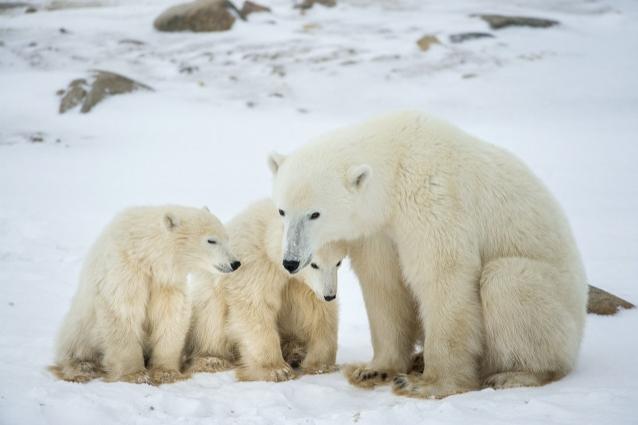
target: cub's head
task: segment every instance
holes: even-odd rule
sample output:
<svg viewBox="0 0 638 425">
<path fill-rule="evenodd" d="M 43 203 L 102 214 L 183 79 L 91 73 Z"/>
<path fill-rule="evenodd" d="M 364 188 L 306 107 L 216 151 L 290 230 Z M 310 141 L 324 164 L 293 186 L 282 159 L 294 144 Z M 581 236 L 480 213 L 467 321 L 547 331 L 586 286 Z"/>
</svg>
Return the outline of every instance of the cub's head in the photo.
<svg viewBox="0 0 638 425">
<path fill-rule="evenodd" d="M 172 241 L 178 261 L 189 271 L 203 270 L 213 273 L 229 273 L 235 271 L 241 264 L 229 249 L 228 236 L 222 223 L 205 207 L 201 209 L 191 208 L 174 208 L 164 214 L 163 223 L 165 230 Z"/>
<path fill-rule="evenodd" d="M 336 298 L 338 282 L 338 269 L 347 253 L 345 244 L 338 242 L 327 244 L 318 250 L 313 257 L 309 267 L 307 267 L 300 272 L 299 277 L 314 292 L 318 299 L 325 301 L 331 301 Z"/>
<path fill-rule="evenodd" d="M 311 263 L 313 256 L 322 246 L 334 241 L 355 239 L 361 236 L 363 230 L 367 225 L 367 215 L 372 215 L 375 208 L 370 195 L 369 183 L 372 173 L 371 167 L 365 164 L 340 166 L 332 154 L 327 158 L 320 157 L 310 158 L 304 151 L 287 158 L 278 154 L 272 154 L 269 158 L 269 166 L 274 175 L 273 200 L 284 223 L 283 246 L 283 266 L 291 273 L 296 273 Z"/>
</svg>

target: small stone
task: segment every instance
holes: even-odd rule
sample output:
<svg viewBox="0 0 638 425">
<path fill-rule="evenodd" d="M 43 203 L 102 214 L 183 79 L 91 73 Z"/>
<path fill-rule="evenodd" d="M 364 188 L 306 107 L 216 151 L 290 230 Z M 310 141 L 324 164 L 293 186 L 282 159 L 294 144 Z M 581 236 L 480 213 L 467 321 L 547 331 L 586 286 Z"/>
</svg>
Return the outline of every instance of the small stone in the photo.
<svg viewBox="0 0 638 425">
<path fill-rule="evenodd" d="M 511 16 L 491 14 L 484 14 L 480 15 L 471 15 L 473 16 L 477 16 L 489 24 L 491 29 L 497 30 L 512 26 L 539 28 L 546 28 L 559 25 L 558 21 L 542 18 L 519 16 Z"/>
<path fill-rule="evenodd" d="M 312 8 L 315 4 L 319 4 L 326 7 L 335 7 L 336 5 L 336 0 L 303 0 L 299 3 L 297 5 L 296 3 L 294 7 L 298 9 L 305 10 Z"/>
<path fill-rule="evenodd" d="M 15 305 L 15 303 L 11 301 L 9 303 L 8 301 L 8 305 L 11 307 L 14 307 Z"/>
<path fill-rule="evenodd" d="M 479 32 L 469 32 L 463 33 L 453 34 L 449 36 L 450 42 L 455 43 L 462 43 L 466 41 L 474 40 L 484 38 L 495 38 L 491 33 Z"/>
<path fill-rule="evenodd" d="M 58 29 L 61 34 L 69 34 L 69 32 L 66 28 L 62 27 Z"/>
<path fill-rule="evenodd" d="M 128 44 L 140 46 L 146 44 L 142 41 L 133 39 L 123 39 L 119 41 L 119 44 Z"/>
<path fill-rule="evenodd" d="M 25 11 L 26 14 L 30 14 L 35 13 L 37 12 L 37 8 L 33 7 L 34 6 L 29 6 Z"/>
<path fill-rule="evenodd" d="M 432 45 L 436 44 L 440 44 L 440 42 L 436 36 L 430 35 L 425 35 L 416 41 L 417 44 L 421 51 L 425 51 L 429 50 Z"/>
<path fill-rule="evenodd" d="M 468 74 L 463 74 L 462 77 L 463 79 L 467 79 L 476 78 L 477 75 L 472 73 L 466 73 Z"/>
<path fill-rule="evenodd" d="M 589 313 L 601 315 L 614 315 L 621 309 L 631 309 L 635 307 L 633 304 L 625 300 L 603 290 L 594 286 L 590 285 L 589 289 L 587 311 Z"/>
<path fill-rule="evenodd" d="M 36 133 L 29 136 L 29 138 L 30 142 L 35 143 L 40 143 L 44 142 L 44 137 L 42 133 Z"/>
</svg>

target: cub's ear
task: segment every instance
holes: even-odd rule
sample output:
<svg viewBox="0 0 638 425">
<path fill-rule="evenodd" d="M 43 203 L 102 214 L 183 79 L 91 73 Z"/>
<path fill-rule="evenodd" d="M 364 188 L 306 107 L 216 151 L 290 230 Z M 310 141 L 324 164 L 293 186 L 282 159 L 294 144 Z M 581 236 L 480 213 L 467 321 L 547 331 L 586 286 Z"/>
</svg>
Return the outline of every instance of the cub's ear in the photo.
<svg viewBox="0 0 638 425">
<path fill-rule="evenodd" d="M 273 175 L 276 175 L 280 167 L 283 163 L 286 158 L 286 156 L 280 154 L 275 152 L 271 152 L 268 158 L 268 164 L 271 171 Z"/>
<path fill-rule="evenodd" d="M 366 186 L 372 175 L 372 169 L 369 165 L 365 164 L 361 164 L 359 165 L 352 166 L 348 169 L 347 176 L 347 180 L 348 186 L 351 190 L 355 190 L 357 191 L 362 189 Z"/>
<path fill-rule="evenodd" d="M 164 224 L 166 228 L 170 231 L 174 229 L 179 225 L 179 221 L 178 220 L 174 215 L 170 213 L 166 213 L 163 219 Z"/>
<path fill-rule="evenodd" d="M 206 206 L 204 206 L 201 208 L 205 211 L 210 213 L 210 211 L 208 207 Z"/>
</svg>

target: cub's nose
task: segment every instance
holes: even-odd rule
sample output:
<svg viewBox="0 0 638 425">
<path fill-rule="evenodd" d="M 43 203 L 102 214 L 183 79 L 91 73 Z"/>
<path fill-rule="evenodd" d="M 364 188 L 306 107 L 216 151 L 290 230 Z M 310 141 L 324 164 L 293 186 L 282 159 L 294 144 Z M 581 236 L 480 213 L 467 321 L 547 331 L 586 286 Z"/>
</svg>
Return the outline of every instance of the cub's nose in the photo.
<svg viewBox="0 0 638 425">
<path fill-rule="evenodd" d="M 241 262 L 239 261 L 235 261 L 230 264 L 230 265 L 233 271 L 237 270 L 241 265 Z"/>
<path fill-rule="evenodd" d="M 298 261 L 284 260 L 283 262 L 283 266 L 288 272 L 293 273 L 298 269 L 300 262 Z"/>
<path fill-rule="evenodd" d="M 336 297 L 336 295 L 328 295 L 324 296 L 325 301 L 329 301 L 327 302 L 334 300 Z"/>
</svg>

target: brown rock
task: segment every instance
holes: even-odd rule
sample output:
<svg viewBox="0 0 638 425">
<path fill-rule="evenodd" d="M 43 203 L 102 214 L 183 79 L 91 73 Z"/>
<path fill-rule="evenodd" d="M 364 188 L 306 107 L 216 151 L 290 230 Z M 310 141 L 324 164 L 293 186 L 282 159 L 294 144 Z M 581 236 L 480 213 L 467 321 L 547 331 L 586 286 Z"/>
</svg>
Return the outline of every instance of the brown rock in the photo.
<svg viewBox="0 0 638 425">
<path fill-rule="evenodd" d="M 93 71 L 92 82 L 88 83 L 86 79 L 77 79 L 72 81 L 64 93 L 60 103 L 59 112 L 63 113 L 81 104 L 80 113 L 87 113 L 96 105 L 110 96 L 123 94 L 139 90 L 153 90 L 150 87 L 118 74 L 106 71 Z"/>
<path fill-rule="evenodd" d="M 252 13 L 256 13 L 271 12 L 270 8 L 254 2 L 248 0 L 244 2 L 242 7 L 240 11 L 240 15 L 245 18 Z"/>
<path fill-rule="evenodd" d="M 587 311 L 589 313 L 601 315 L 614 315 L 621 309 L 630 309 L 636 307 L 629 302 L 603 290 L 590 285 L 589 288 Z"/>
<path fill-rule="evenodd" d="M 520 26 L 536 28 L 546 28 L 559 25 L 558 21 L 548 19 L 531 17 L 498 15 L 492 14 L 485 14 L 481 15 L 472 15 L 477 16 L 487 22 L 492 29 L 496 30 L 512 26 Z"/>
<path fill-rule="evenodd" d="M 168 9 L 155 19 L 154 26 L 159 31 L 171 32 L 182 31 L 205 32 L 227 31 L 232 27 L 236 19 L 230 12 L 229 9 L 238 10 L 230 1 L 220 0 L 196 0 L 196 1 L 175 6 Z"/>
<path fill-rule="evenodd" d="M 417 44 L 420 49 L 421 50 L 425 52 L 426 51 L 434 44 L 440 44 L 440 42 L 436 36 L 430 35 L 425 35 L 416 41 Z"/>
</svg>

